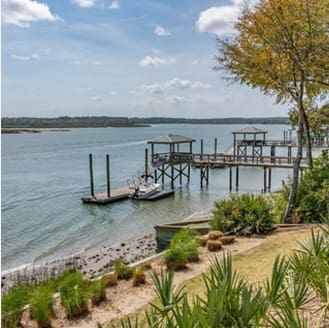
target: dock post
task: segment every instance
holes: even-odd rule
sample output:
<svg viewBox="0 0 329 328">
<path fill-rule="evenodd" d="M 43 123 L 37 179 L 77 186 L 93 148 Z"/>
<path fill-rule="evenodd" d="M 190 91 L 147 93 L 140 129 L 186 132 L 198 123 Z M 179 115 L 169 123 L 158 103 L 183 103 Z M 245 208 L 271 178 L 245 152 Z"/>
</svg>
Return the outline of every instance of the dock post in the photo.
<svg viewBox="0 0 329 328">
<path fill-rule="evenodd" d="M 203 188 L 203 167 L 201 162 L 200 167 L 200 187 Z"/>
<path fill-rule="evenodd" d="M 180 185 L 182 185 L 182 165 L 180 162 L 179 171 L 180 169 L 179 177 Z"/>
<path fill-rule="evenodd" d="M 165 173 L 165 167 L 163 162 L 162 165 L 162 177 L 161 175 L 162 179 L 162 185 L 164 185 Z"/>
<path fill-rule="evenodd" d="M 232 190 L 232 166 L 229 166 L 229 189 L 231 193 Z"/>
<path fill-rule="evenodd" d="M 206 181 L 207 187 L 209 184 L 209 167 L 211 166 L 207 165 L 206 176 L 207 180 Z"/>
<path fill-rule="evenodd" d="M 171 165 L 171 189 L 174 189 L 174 166 L 172 162 Z"/>
<path fill-rule="evenodd" d="M 237 164 L 236 169 L 236 191 L 238 191 L 239 187 L 239 167 Z"/>
<path fill-rule="evenodd" d="M 292 147 L 290 146 L 288 146 L 288 162 L 290 165 L 291 161 L 291 153 Z"/>
<path fill-rule="evenodd" d="M 107 181 L 107 195 L 110 199 L 111 196 L 110 187 L 110 161 L 108 153 L 106 156 L 106 165 Z"/>
<path fill-rule="evenodd" d="M 148 178 L 148 150 L 146 147 L 145 152 L 145 171 L 144 176 L 145 176 L 144 178 L 146 182 Z"/>
<path fill-rule="evenodd" d="M 266 166 L 263 167 L 264 171 L 264 193 L 266 193 L 267 189 L 266 181 L 267 177 L 266 178 L 267 173 L 266 170 Z"/>
<path fill-rule="evenodd" d="M 217 151 L 217 138 L 215 138 L 214 141 L 214 149 L 215 161 L 216 159 L 217 155 L 216 157 Z"/>
<path fill-rule="evenodd" d="M 268 190 L 270 193 L 271 189 L 271 167 L 269 167 L 268 176 Z"/>
<path fill-rule="evenodd" d="M 201 139 L 201 158 L 199 159 L 203 160 L 203 139 Z"/>
<path fill-rule="evenodd" d="M 95 197 L 94 191 L 94 187 L 93 170 L 93 163 L 92 154 L 89 154 L 89 164 L 90 178 L 90 182 L 91 196 Z"/>
<path fill-rule="evenodd" d="M 188 167 L 188 175 L 187 180 L 189 184 L 190 182 L 190 170 L 191 166 L 189 162 Z"/>
</svg>

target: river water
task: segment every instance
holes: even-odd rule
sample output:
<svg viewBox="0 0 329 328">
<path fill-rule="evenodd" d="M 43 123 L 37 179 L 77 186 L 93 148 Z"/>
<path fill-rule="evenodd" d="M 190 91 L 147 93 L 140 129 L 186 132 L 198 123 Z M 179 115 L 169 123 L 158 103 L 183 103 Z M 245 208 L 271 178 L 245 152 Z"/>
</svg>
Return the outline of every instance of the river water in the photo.
<svg viewBox="0 0 329 328">
<path fill-rule="evenodd" d="M 74 129 L 69 131 L 46 132 L 35 134 L 2 134 L 2 270 L 10 269 L 29 263 L 39 263 L 107 243 L 114 243 L 127 239 L 138 237 L 154 231 L 154 224 L 176 221 L 197 212 L 209 209 L 215 201 L 228 195 L 228 169 L 215 169 L 210 171 L 210 185 L 206 188 L 200 189 L 200 170 L 192 169 L 191 181 L 188 186 L 183 178 L 183 185 L 172 197 L 154 202 L 132 201 L 128 200 L 104 206 L 88 205 L 81 202 L 80 197 L 89 193 L 89 179 L 88 154 L 92 153 L 94 157 L 95 192 L 106 191 L 105 155 L 110 153 L 111 163 L 112 187 L 125 186 L 144 166 L 144 151 L 147 146 L 146 142 L 153 138 L 171 133 L 196 138 L 193 148 L 194 152 L 200 152 L 200 139 L 204 139 L 204 153 L 214 153 L 214 137 L 218 138 L 219 152 L 223 152 L 233 143 L 232 132 L 245 127 L 241 125 L 163 125 L 140 128 L 100 128 Z M 263 172 L 261 168 L 240 168 L 240 192 L 259 192 L 263 186 Z M 282 139 L 284 130 L 289 128 L 284 125 L 255 125 L 268 131 L 267 139 Z M 284 169 L 273 169 L 272 174 L 272 190 L 276 190 L 291 171 Z"/>
</svg>

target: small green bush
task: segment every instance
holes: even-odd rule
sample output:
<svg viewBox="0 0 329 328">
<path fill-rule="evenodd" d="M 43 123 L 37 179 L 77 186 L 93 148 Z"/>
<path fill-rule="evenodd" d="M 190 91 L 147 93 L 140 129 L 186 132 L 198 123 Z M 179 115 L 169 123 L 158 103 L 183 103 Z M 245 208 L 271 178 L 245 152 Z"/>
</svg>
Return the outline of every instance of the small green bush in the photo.
<svg viewBox="0 0 329 328">
<path fill-rule="evenodd" d="M 87 302 L 90 295 L 90 291 L 80 272 L 74 272 L 65 276 L 59 285 L 59 290 L 61 297 L 61 301 L 64 308 L 69 319 L 80 316 L 88 312 L 88 307 Z"/>
<path fill-rule="evenodd" d="M 222 200 L 215 202 L 215 206 L 213 213 L 214 218 L 211 222 L 211 226 L 213 230 L 218 230 L 235 234 L 250 235 L 256 233 L 256 234 L 265 233 L 271 230 L 275 222 L 273 213 L 271 212 L 271 208 L 265 197 L 262 195 L 245 194 L 241 195 L 232 195 L 227 199 Z"/>
<path fill-rule="evenodd" d="M 3 296 L 1 302 L 1 327 L 9 328 L 13 328 L 18 326 L 21 319 L 22 313 L 22 309 L 24 305 L 28 304 L 29 299 L 31 292 L 31 285 L 23 284 L 24 285 L 19 285 L 12 288 L 7 295 Z"/>
<path fill-rule="evenodd" d="M 89 288 L 90 288 L 90 294 L 92 302 L 93 305 L 97 305 L 106 300 L 106 284 L 107 282 L 105 277 L 103 277 L 100 279 L 94 280 L 91 284 Z"/>
<path fill-rule="evenodd" d="M 114 271 L 118 278 L 119 279 L 129 280 L 133 275 L 134 271 L 134 268 L 127 265 L 123 263 L 124 262 L 120 259 L 115 260 Z"/>
<path fill-rule="evenodd" d="M 179 269 L 184 268 L 189 261 L 195 261 L 199 259 L 199 252 L 198 248 L 199 244 L 197 240 L 196 241 L 196 236 L 195 232 L 189 229 L 182 229 L 174 236 L 170 243 L 169 249 L 165 252 L 164 259 L 166 264 L 168 268 L 175 269 Z"/>
<path fill-rule="evenodd" d="M 34 289 L 29 300 L 31 317 L 35 319 L 37 323 L 39 328 L 51 328 L 51 319 L 53 312 L 52 305 L 53 307 L 53 298 L 54 290 L 46 285 L 41 285 Z"/>
</svg>

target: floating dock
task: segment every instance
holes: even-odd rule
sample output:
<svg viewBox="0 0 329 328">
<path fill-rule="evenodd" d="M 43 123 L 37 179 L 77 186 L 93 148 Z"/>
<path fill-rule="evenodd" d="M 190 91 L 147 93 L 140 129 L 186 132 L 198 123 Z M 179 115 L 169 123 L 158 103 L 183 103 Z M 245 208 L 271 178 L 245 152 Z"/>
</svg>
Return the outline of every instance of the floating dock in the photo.
<svg viewBox="0 0 329 328">
<path fill-rule="evenodd" d="M 107 192 L 97 193 L 99 194 L 85 196 L 80 199 L 85 203 L 102 204 L 107 204 L 121 200 L 128 199 L 131 192 L 131 191 L 128 186 L 127 187 L 123 187 L 111 190 L 110 197 Z"/>
</svg>

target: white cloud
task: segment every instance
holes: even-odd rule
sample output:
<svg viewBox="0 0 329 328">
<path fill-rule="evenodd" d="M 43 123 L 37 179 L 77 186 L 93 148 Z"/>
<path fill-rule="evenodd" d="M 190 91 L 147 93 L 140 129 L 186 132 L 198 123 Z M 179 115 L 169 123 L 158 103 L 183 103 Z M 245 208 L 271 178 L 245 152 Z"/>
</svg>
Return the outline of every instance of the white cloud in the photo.
<svg viewBox="0 0 329 328">
<path fill-rule="evenodd" d="M 71 2 L 79 6 L 79 7 L 86 8 L 93 7 L 96 3 L 97 0 L 71 0 Z"/>
<path fill-rule="evenodd" d="M 239 11 L 239 7 L 235 5 L 231 5 L 233 6 L 228 6 L 212 7 L 200 13 L 199 17 L 196 23 L 197 28 L 201 32 L 206 32 L 213 33 L 217 35 L 228 34 L 233 31 L 233 27 L 235 22 L 238 17 Z"/>
<path fill-rule="evenodd" d="M 109 93 L 111 96 L 115 96 L 118 95 L 118 92 L 113 90 L 114 91 L 110 91 Z"/>
<path fill-rule="evenodd" d="M 142 67 L 147 67 L 156 68 L 163 64 L 167 64 L 175 62 L 175 60 L 174 58 L 166 59 L 157 57 L 145 56 L 139 63 L 139 65 Z"/>
<path fill-rule="evenodd" d="M 44 20 L 52 21 L 56 21 L 61 20 L 57 15 L 53 15 L 50 11 L 48 5 L 36 1 L 28 0 L 2 0 L 2 19 L 5 24 L 10 24 L 26 28 L 30 27 L 30 22 Z"/>
<path fill-rule="evenodd" d="M 119 9 L 120 7 L 120 5 L 118 1 L 113 1 L 109 7 L 107 8 L 112 9 Z"/>
<path fill-rule="evenodd" d="M 154 30 L 154 34 L 156 34 L 158 36 L 169 36 L 170 34 L 170 32 L 168 31 L 163 27 L 159 25 L 157 25 Z"/>
<path fill-rule="evenodd" d="M 35 53 L 34 53 L 30 56 L 25 56 L 12 54 L 11 57 L 13 59 L 19 61 L 25 61 L 36 60 L 40 58 L 39 54 Z"/>
<path fill-rule="evenodd" d="M 166 81 L 161 83 L 147 84 L 143 84 L 140 88 L 145 91 L 154 94 L 160 94 L 164 93 L 165 90 L 170 89 L 207 89 L 213 87 L 209 84 L 197 81 L 193 82 L 189 80 L 186 80 L 175 77 L 175 78 Z"/>
</svg>

